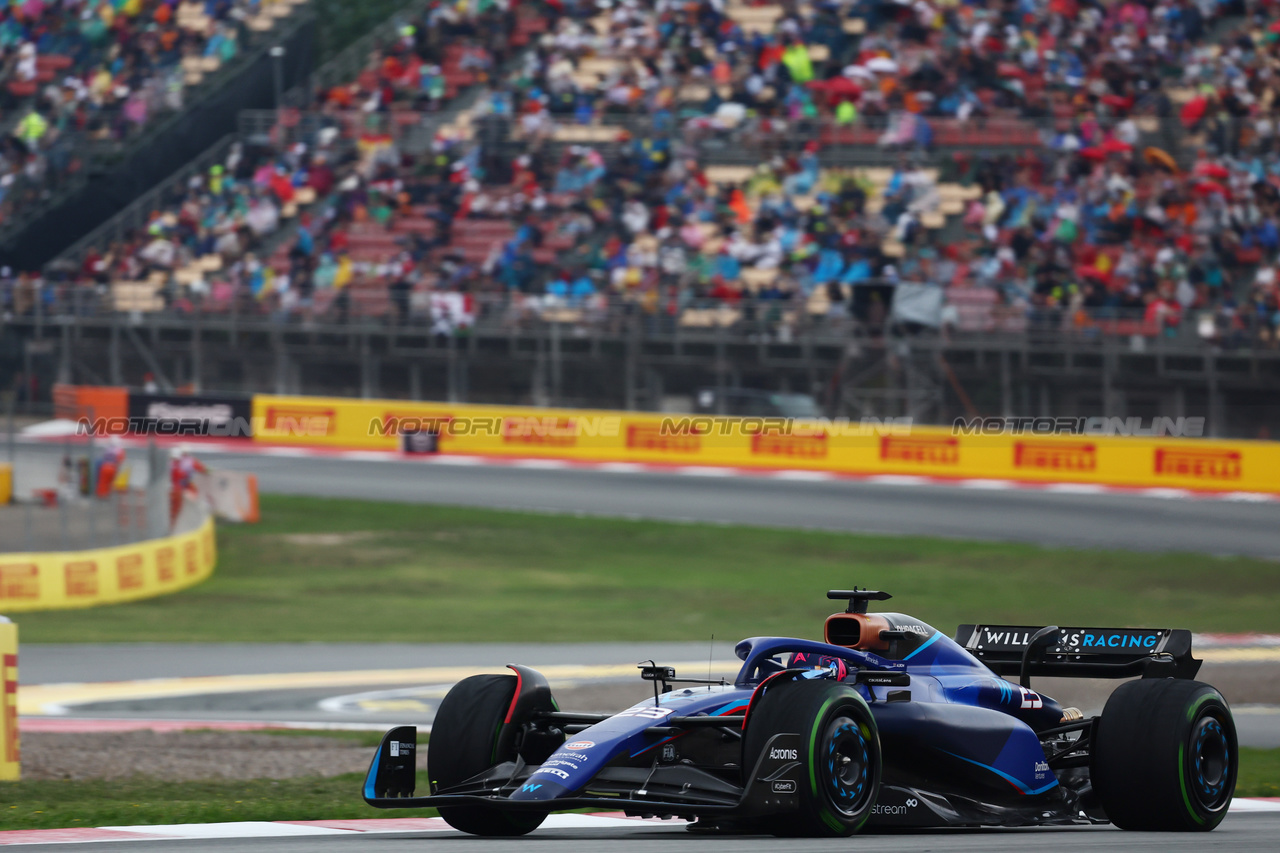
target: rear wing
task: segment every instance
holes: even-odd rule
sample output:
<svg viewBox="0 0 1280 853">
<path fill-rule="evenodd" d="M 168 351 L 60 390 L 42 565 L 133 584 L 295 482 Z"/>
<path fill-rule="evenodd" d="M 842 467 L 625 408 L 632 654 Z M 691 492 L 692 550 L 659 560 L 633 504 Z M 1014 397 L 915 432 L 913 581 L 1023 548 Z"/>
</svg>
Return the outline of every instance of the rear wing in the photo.
<svg viewBox="0 0 1280 853">
<path fill-rule="evenodd" d="M 1095 678 L 1157 677 L 1194 678 L 1202 662 L 1192 657 L 1190 631 L 1177 629 L 1099 628 L 1072 628 L 983 625 L 960 625 L 957 631 L 956 642 L 999 675 L 1020 675 L 1024 681 L 1030 676 L 1084 677 Z"/>
</svg>

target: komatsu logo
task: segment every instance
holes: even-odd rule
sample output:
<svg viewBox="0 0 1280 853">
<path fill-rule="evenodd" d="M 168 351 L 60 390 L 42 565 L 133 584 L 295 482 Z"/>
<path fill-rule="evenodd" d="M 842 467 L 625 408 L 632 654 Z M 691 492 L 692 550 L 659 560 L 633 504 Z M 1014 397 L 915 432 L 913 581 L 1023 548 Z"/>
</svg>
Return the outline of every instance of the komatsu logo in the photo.
<svg viewBox="0 0 1280 853">
<path fill-rule="evenodd" d="M 798 760 L 798 752 L 796 749 L 776 748 L 771 748 L 769 759 L 781 759 Z"/>
</svg>

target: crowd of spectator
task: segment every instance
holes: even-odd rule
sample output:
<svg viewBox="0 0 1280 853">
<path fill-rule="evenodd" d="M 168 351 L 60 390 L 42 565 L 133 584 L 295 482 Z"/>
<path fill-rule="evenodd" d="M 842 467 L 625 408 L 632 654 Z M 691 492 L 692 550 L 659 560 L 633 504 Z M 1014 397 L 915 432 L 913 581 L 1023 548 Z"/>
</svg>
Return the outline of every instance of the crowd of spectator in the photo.
<svg viewBox="0 0 1280 853">
<path fill-rule="evenodd" d="M 441 320 L 436 293 L 501 304 L 516 319 L 536 313 L 585 322 L 626 312 L 671 325 L 762 324 L 784 339 L 807 324 L 857 319 L 879 329 L 892 315 L 895 290 L 903 283 L 939 285 L 948 299 L 935 325 L 981 331 L 1046 327 L 1104 333 L 1198 337 L 1226 346 L 1278 343 L 1280 320 L 1275 269 L 1280 251 L 1280 158 L 1274 114 L 1280 66 L 1280 6 L 1268 3 L 1166 2 L 1106 4 L 1029 0 L 999 4 L 858 2 L 749 7 L 719 2 L 558 2 L 539 9 L 546 33 L 522 25 L 519 3 L 495 0 L 433 5 L 399 30 L 358 79 L 323 94 L 326 119 L 285 146 L 233 151 L 219 173 L 199 177 L 134 239 L 86 261 L 79 274 L 103 284 L 164 274 L 171 307 L 272 312 L 305 320 L 352 313 L 355 294 L 377 294 L 388 321 Z M 742 122 L 859 127 L 876 115 L 882 139 L 904 152 L 883 174 L 823 167 L 834 140 L 816 133 L 796 133 L 797 144 L 763 153 L 754 167 L 729 169 L 707 158 L 688 128 L 730 129 Z M 461 86 L 487 86 L 471 124 L 504 127 L 496 136 L 442 130 L 429 150 L 411 155 L 379 133 L 352 138 L 344 114 L 438 109 Z M 1000 154 L 952 151 L 934 146 L 934 127 L 999 118 L 1042 123 L 1045 145 Z M 554 128 L 611 121 L 620 114 L 646 117 L 604 144 L 561 144 Z M 219 267 L 190 273 L 204 257 L 219 257 Z M 443 331 L 473 311 L 451 310 Z"/>
<path fill-rule="evenodd" d="M 0 223 L 12 216 L 15 209 L 36 204 L 84 165 L 86 154 L 93 145 L 124 140 L 160 114 L 183 109 L 185 89 L 236 56 L 249 36 L 251 22 L 268 20 L 268 5 L 287 12 L 286 0 L 14 0 L 0 8 L 0 127 L 5 128 L 0 154 Z"/>
</svg>

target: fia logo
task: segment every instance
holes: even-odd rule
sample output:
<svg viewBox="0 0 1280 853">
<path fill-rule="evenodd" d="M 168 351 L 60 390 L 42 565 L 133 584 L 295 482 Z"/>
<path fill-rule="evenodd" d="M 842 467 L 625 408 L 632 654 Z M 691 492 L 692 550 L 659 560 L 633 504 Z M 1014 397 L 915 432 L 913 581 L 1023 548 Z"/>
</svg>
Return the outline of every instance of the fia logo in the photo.
<svg viewBox="0 0 1280 853">
<path fill-rule="evenodd" d="M 665 763 L 675 762 L 676 758 L 676 749 L 674 744 L 669 743 L 663 745 L 661 752 L 661 760 Z"/>
</svg>

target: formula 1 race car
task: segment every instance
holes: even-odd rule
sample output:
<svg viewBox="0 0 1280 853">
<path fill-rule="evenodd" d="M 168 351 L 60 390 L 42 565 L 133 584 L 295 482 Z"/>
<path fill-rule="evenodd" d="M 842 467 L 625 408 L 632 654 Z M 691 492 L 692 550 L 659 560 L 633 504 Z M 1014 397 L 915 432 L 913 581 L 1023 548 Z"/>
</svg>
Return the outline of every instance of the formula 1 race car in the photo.
<svg viewBox="0 0 1280 853">
<path fill-rule="evenodd" d="M 889 594 L 856 589 L 826 594 L 849 605 L 825 621 L 824 642 L 766 636 L 742 640 L 735 649 L 744 664 L 732 684 L 676 677 L 672 667 L 642 664 L 641 677 L 654 683 L 654 697 L 613 715 L 561 711 L 543 675 L 515 664 L 510 675 L 476 675 L 455 685 L 437 710 L 426 755 L 431 796 L 415 797 L 416 728 L 404 725 L 386 733 L 365 780 L 364 799 L 378 808 L 436 807 L 450 826 L 476 835 L 513 836 L 536 829 L 550 811 L 598 807 L 631 815 L 687 817 L 693 829 L 769 833 L 784 836 L 846 836 L 868 827 L 1008 826 L 1112 823 L 1124 829 L 1206 831 L 1222 822 L 1233 794 L 1238 770 L 1237 735 L 1229 706 L 1218 690 L 1199 682 L 1188 630 L 962 625 L 954 640 L 915 618 L 895 613 L 867 613 L 867 603 Z M 1031 689 L 1031 676 L 1130 678 L 1111 694 L 1100 717 L 1087 717 Z"/>
</svg>

